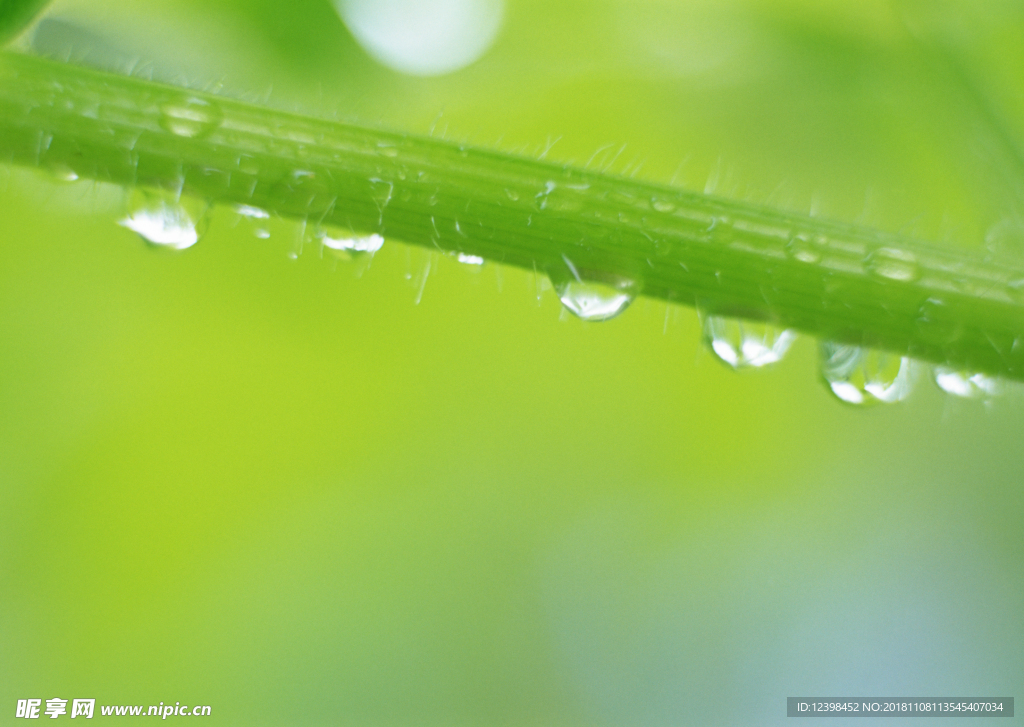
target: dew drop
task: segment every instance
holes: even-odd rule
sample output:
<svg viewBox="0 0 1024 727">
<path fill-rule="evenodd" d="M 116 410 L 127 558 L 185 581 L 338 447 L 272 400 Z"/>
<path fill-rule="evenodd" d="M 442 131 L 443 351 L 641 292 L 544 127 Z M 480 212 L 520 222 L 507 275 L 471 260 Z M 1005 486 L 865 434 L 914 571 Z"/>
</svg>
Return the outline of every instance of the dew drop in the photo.
<svg viewBox="0 0 1024 727">
<path fill-rule="evenodd" d="M 805 235 L 795 235 L 787 242 L 786 249 L 788 254 L 797 261 L 808 264 L 815 264 L 821 261 L 821 254 L 815 247 L 812 241 Z"/>
<path fill-rule="evenodd" d="M 839 399 L 852 405 L 868 405 L 878 403 L 893 403 L 907 398 L 913 389 L 914 363 L 911 359 L 872 349 L 826 341 L 821 343 L 819 347 L 821 374 L 830 391 Z"/>
<path fill-rule="evenodd" d="M 160 108 L 160 125 L 169 132 L 182 137 L 191 138 L 200 138 L 210 134 L 219 127 L 223 119 L 223 113 L 216 104 L 196 97 L 185 97 L 166 103 Z"/>
<path fill-rule="evenodd" d="M 651 201 L 652 208 L 657 212 L 666 213 L 670 213 L 676 210 L 676 206 L 672 201 L 661 198 L 653 197 Z"/>
<path fill-rule="evenodd" d="M 473 266 L 482 266 L 484 263 L 484 258 L 480 256 L 463 253 L 459 253 L 456 260 L 460 263 Z"/>
<path fill-rule="evenodd" d="M 882 248 L 875 251 L 868 257 L 867 264 L 868 270 L 876 276 L 898 281 L 908 282 L 917 278 L 919 274 L 917 260 L 913 254 L 904 250 L 892 248 Z"/>
<path fill-rule="evenodd" d="M 604 321 L 615 317 L 628 307 L 638 294 L 640 287 L 636 281 L 622 276 L 602 273 L 593 273 L 579 269 L 567 258 L 563 257 L 566 266 L 559 266 L 554 270 L 549 272 L 549 278 L 554 289 L 565 309 L 585 321 Z"/>
<path fill-rule="evenodd" d="M 1000 386 L 998 380 L 985 374 L 969 372 L 941 366 L 936 366 L 933 370 L 933 378 L 938 387 L 947 393 L 961 398 L 976 399 L 987 399 L 1000 394 Z"/>
<path fill-rule="evenodd" d="M 118 220 L 118 224 L 137 233 L 145 242 L 156 247 L 172 250 L 182 250 L 192 247 L 201 239 L 208 226 L 208 203 L 166 192 L 136 190 L 132 195 L 129 205 L 130 211 L 126 217 Z"/>
<path fill-rule="evenodd" d="M 706 344 L 718 359 L 733 369 L 758 368 L 776 363 L 783 358 L 796 338 L 796 333 L 791 330 L 778 328 L 772 324 L 748 321 L 716 316 L 708 316 L 703 319 L 703 337 Z"/>
<path fill-rule="evenodd" d="M 324 247 L 336 253 L 341 253 L 341 257 L 347 259 L 362 255 L 372 256 L 383 247 L 384 239 L 378 233 L 361 236 L 352 235 L 335 237 L 325 234 L 321 237 Z"/>
<path fill-rule="evenodd" d="M 519 201 L 519 193 L 512 189 L 506 188 L 505 192 L 508 198 L 512 201 Z"/>
<path fill-rule="evenodd" d="M 587 281 L 570 281 L 554 286 L 561 302 L 568 311 L 585 321 L 602 321 L 611 319 L 623 311 L 635 299 L 635 293 L 627 287 L 621 287 Z"/>
</svg>

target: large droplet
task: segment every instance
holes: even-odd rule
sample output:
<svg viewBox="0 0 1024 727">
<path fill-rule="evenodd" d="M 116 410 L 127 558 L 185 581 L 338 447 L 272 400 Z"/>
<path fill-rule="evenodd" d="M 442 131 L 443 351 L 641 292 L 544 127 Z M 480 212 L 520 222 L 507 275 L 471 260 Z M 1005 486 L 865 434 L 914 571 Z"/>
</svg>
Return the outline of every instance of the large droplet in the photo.
<svg viewBox="0 0 1024 727">
<path fill-rule="evenodd" d="M 914 255 L 907 251 L 894 248 L 882 248 L 874 251 L 867 259 L 867 267 L 870 272 L 880 277 L 903 282 L 908 282 L 917 278 L 919 274 L 917 261 Z"/>
<path fill-rule="evenodd" d="M 623 276 L 580 270 L 567 258 L 563 257 L 566 266 L 558 266 L 548 274 L 557 295 L 566 310 L 586 321 L 604 321 L 615 317 L 628 307 L 639 292 L 639 286 L 636 281 Z"/>
<path fill-rule="evenodd" d="M 675 202 L 669 199 L 658 197 L 653 197 L 651 200 L 651 206 L 655 211 L 663 213 L 670 213 L 676 210 L 676 206 Z"/>
<path fill-rule="evenodd" d="M 334 6 L 351 33 L 369 55 L 392 70 L 417 76 L 434 76 L 455 72 L 475 61 L 486 52 L 495 39 L 502 24 L 504 0 L 436 0 L 432 2 L 417 0 L 333 0 Z"/>
<path fill-rule="evenodd" d="M 819 348 L 822 377 L 832 393 L 842 401 L 855 405 L 867 405 L 877 403 L 893 403 L 907 398 L 913 389 L 914 365 L 911 359 L 881 351 L 827 341 L 821 343 Z"/>
<path fill-rule="evenodd" d="M 704 317 L 702 329 L 705 343 L 719 360 L 734 369 L 757 368 L 775 363 L 783 358 L 796 338 L 796 332 L 786 329 L 782 329 L 770 324 L 709 315 Z"/>
<path fill-rule="evenodd" d="M 379 234 L 357 235 L 353 233 L 322 232 L 318 235 L 325 249 L 329 250 L 341 259 L 348 260 L 366 256 L 371 257 L 383 247 L 384 239 Z"/>
<path fill-rule="evenodd" d="M 129 206 L 131 211 L 126 217 L 118 220 L 118 224 L 137 233 L 144 241 L 156 247 L 172 250 L 182 250 L 192 247 L 201 239 L 208 226 L 208 215 L 209 205 L 203 201 L 166 192 L 136 190 L 132 194 Z"/>
<path fill-rule="evenodd" d="M 998 380 L 985 374 L 969 372 L 941 366 L 936 366 L 933 370 L 933 378 L 940 389 L 947 393 L 961 398 L 982 399 L 987 399 L 999 394 L 1001 388 Z"/>
<path fill-rule="evenodd" d="M 791 236 L 786 245 L 787 254 L 799 262 L 807 264 L 816 264 L 820 262 L 822 258 L 819 244 L 806 233 L 799 233 Z"/>
<path fill-rule="evenodd" d="M 315 237 L 319 238 L 323 249 L 336 259 L 354 264 L 353 271 L 357 277 L 361 277 L 370 266 L 374 256 L 384 245 L 384 238 L 378 234 L 359 234 L 349 229 L 327 228 L 320 228 L 315 232 Z"/>
<path fill-rule="evenodd" d="M 195 97 L 187 96 L 164 104 L 160 109 L 160 125 L 168 131 L 178 136 L 189 138 L 201 138 L 211 133 L 219 127 L 223 119 L 223 114 L 220 108 L 215 103 Z"/>
</svg>

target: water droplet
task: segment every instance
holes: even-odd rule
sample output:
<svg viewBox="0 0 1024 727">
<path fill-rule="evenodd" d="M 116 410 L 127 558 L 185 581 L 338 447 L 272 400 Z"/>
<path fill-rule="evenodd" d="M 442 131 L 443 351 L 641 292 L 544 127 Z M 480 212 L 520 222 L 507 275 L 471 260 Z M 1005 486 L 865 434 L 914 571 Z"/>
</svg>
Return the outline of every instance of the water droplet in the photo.
<svg viewBox="0 0 1024 727">
<path fill-rule="evenodd" d="M 809 237 L 801 234 L 802 235 L 795 235 L 788 240 L 786 247 L 787 253 L 797 261 L 808 264 L 815 264 L 821 261 L 821 255 Z"/>
<path fill-rule="evenodd" d="M 253 206 L 240 204 L 235 206 L 235 211 L 240 218 L 244 218 L 251 229 L 254 236 L 260 239 L 268 239 L 270 236 L 269 224 L 270 213 L 261 208 Z"/>
<path fill-rule="evenodd" d="M 370 258 L 381 249 L 384 243 L 383 237 L 376 233 L 368 235 L 357 235 L 351 232 L 335 232 L 329 233 L 322 231 L 318 234 L 325 249 L 329 250 L 338 257 L 345 260 L 357 259 L 361 257 Z"/>
<path fill-rule="evenodd" d="M 947 393 L 961 398 L 982 399 L 990 398 L 999 394 L 1001 388 L 997 379 L 984 374 L 969 372 L 941 366 L 936 366 L 933 370 L 933 377 L 938 387 Z"/>
<path fill-rule="evenodd" d="M 485 262 L 483 257 L 464 253 L 459 253 L 456 260 L 460 263 L 473 266 L 482 266 Z"/>
<path fill-rule="evenodd" d="M 219 127 L 223 119 L 223 113 L 216 104 L 196 97 L 185 97 L 165 104 L 161 107 L 160 124 L 166 130 L 176 135 L 188 138 L 200 138 L 210 134 Z"/>
<path fill-rule="evenodd" d="M 508 198 L 512 201 L 519 201 L 519 194 L 514 190 L 506 188 L 505 192 Z"/>
<path fill-rule="evenodd" d="M 869 271 L 878 276 L 893 280 L 907 282 L 918 278 L 918 265 L 915 256 L 908 251 L 892 248 L 882 248 L 875 251 L 868 257 L 867 264 Z"/>
<path fill-rule="evenodd" d="M 866 405 L 878 403 L 893 403 L 907 398 L 912 391 L 914 382 L 914 363 L 911 359 L 886 352 L 827 341 L 820 344 L 819 351 L 822 377 L 833 394 L 842 401 L 856 405 Z"/>
<path fill-rule="evenodd" d="M 676 206 L 672 201 L 656 197 L 651 200 L 652 207 L 656 212 L 667 213 L 675 212 Z"/>
<path fill-rule="evenodd" d="M 635 299 L 640 287 L 637 282 L 624 276 L 580 270 L 567 258 L 563 257 L 566 266 L 559 266 L 554 270 L 549 272 L 549 277 L 555 291 L 566 310 L 586 321 L 601 321 L 608 320 L 618 315 Z"/>
<path fill-rule="evenodd" d="M 706 316 L 703 321 L 703 335 L 705 343 L 722 362 L 734 369 L 757 368 L 776 363 L 783 358 L 796 338 L 796 332 L 786 329 L 780 329 L 768 323 L 754 322 L 716 316 Z"/>
<path fill-rule="evenodd" d="M 208 215 L 209 205 L 203 201 L 167 192 L 135 190 L 129 203 L 130 214 L 119 220 L 118 224 L 137 233 L 143 240 L 154 246 L 171 250 L 183 250 L 191 247 L 199 241 L 208 227 Z"/>
<path fill-rule="evenodd" d="M 579 318 L 589 321 L 601 321 L 608 320 L 618 315 L 631 303 L 635 296 L 628 286 L 622 287 L 588 281 L 568 281 L 561 284 L 555 284 L 556 291 L 564 307 Z"/>
</svg>

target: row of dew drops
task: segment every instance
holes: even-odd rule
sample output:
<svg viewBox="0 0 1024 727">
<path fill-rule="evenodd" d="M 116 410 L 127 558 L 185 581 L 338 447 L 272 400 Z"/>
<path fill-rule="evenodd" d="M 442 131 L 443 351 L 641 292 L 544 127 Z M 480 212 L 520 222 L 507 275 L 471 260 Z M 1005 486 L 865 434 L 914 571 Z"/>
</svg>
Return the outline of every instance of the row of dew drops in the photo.
<svg viewBox="0 0 1024 727">
<path fill-rule="evenodd" d="M 820 369 L 823 381 L 834 396 L 848 404 L 859 406 L 902 401 L 911 394 L 925 365 L 908 357 L 843 343 L 824 341 L 819 344 Z M 210 204 L 172 191 L 133 190 L 128 213 L 117 223 L 139 235 L 150 246 L 177 251 L 188 249 L 200 241 L 208 226 Z M 701 313 L 703 343 L 718 360 L 733 370 L 760 369 L 782 361 L 797 337 L 796 332 L 770 324 Z M 607 321 L 624 311 L 639 293 L 639 285 L 626 278 L 603 278 L 599 283 L 580 273 L 569 259 L 564 257 L 566 272 L 549 276 L 552 287 L 566 310 L 585 321 Z M 324 250 L 338 259 L 362 265 L 364 269 L 385 243 L 379 234 L 364 235 L 318 227 L 314 235 Z M 956 397 L 989 401 L 1004 389 L 1000 381 L 984 374 L 941 366 L 931 367 L 932 379 L 941 390 Z M 247 205 L 234 206 L 237 221 L 245 224 L 257 239 L 270 238 L 270 215 L 266 210 Z M 458 262 L 477 268 L 485 262 L 480 256 L 458 253 Z M 58 175 L 64 181 L 74 181 L 78 177 L 72 173 Z M 294 249 L 290 256 L 297 257 L 299 251 Z"/>
</svg>

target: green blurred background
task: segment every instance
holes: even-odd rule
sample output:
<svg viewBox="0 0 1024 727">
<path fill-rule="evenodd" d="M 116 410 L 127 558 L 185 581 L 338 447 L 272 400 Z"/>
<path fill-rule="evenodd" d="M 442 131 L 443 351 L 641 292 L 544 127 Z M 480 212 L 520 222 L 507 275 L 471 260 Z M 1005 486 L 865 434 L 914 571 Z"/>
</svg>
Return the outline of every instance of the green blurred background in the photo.
<svg viewBox="0 0 1024 727">
<path fill-rule="evenodd" d="M 989 403 L 946 398 L 925 379 L 909 402 L 865 411 L 840 405 L 817 381 L 814 341 L 802 338 L 778 368 L 746 375 L 732 373 L 701 348 L 694 311 L 641 299 L 612 323 L 587 324 L 562 314 L 556 297 L 534 274 L 487 264 L 481 270 L 389 241 L 363 274 L 309 246 L 291 261 L 296 229 L 276 219 L 266 241 L 229 210 L 217 210 L 205 240 L 178 256 L 150 249 L 117 225 L 129 192 L 87 181 L 63 186 L 32 170 L 0 169 L 0 723 L 13 722 L 16 699 L 96 697 L 98 704 L 209 703 L 214 724 L 477 725 L 768 724 L 785 722 L 785 696 L 1019 696 L 1024 685 L 1024 569 L 1021 434 L 1024 398 L 1016 391 Z M 399 73 L 370 56 L 327 1 L 147 0 L 132 4 L 60 0 L 20 43 L 32 51 L 204 88 L 290 110 L 527 154 L 903 232 L 990 256 L 1021 256 L 1024 202 L 1023 6 L 1015 2 L 812 2 L 808 0 L 507 0 L 493 46 L 466 68 L 430 78 Z"/>
</svg>

